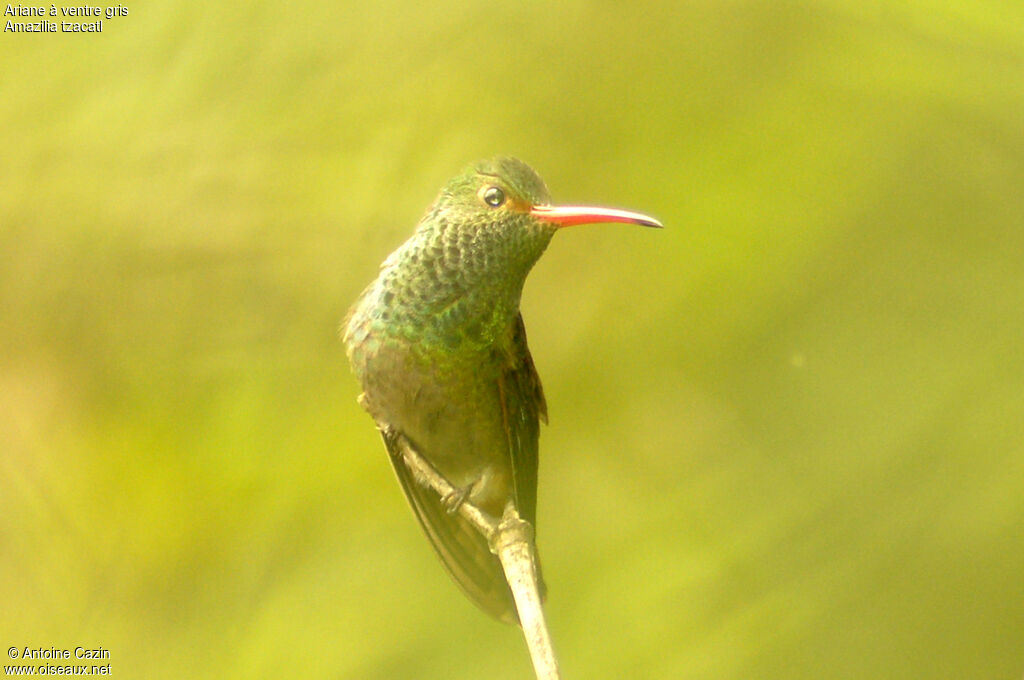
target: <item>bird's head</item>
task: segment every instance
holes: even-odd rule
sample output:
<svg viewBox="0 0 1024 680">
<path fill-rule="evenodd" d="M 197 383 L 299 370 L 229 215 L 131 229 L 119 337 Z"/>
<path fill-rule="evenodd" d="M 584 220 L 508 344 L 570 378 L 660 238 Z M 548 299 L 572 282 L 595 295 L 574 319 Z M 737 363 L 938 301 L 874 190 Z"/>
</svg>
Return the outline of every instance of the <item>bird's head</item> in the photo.
<svg viewBox="0 0 1024 680">
<path fill-rule="evenodd" d="M 526 164 L 516 158 L 499 157 L 473 164 L 444 187 L 422 224 L 444 236 L 445 245 L 461 252 L 464 266 L 497 267 L 525 274 L 541 255 L 555 232 L 562 227 L 587 223 L 622 222 L 654 227 L 662 226 L 657 220 L 646 215 L 629 211 L 589 206 L 552 206 L 549 192 L 540 177 Z M 480 257 L 465 258 L 478 252 Z"/>
</svg>

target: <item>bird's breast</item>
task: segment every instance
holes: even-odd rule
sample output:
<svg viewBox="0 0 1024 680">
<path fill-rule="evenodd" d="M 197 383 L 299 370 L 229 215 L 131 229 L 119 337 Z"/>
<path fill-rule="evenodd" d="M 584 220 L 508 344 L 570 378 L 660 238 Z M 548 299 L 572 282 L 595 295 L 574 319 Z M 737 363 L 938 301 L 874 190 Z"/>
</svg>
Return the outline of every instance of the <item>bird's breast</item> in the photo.
<svg viewBox="0 0 1024 680">
<path fill-rule="evenodd" d="M 373 323 L 361 324 L 353 318 L 358 328 L 348 330 L 350 358 L 363 387 L 363 404 L 378 423 L 388 425 L 403 433 L 454 485 L 467 486 L 486 478 L 493 481 L 481 486 L 501 495 L 494 503 L 504 503 L 511 473 L 498 386 L 501 365 L 497 355 L 488 349 L 475 349 L 460 341 L 455 350 L 445 344 L 443 337 L 413 337 Z"/>
</svg>

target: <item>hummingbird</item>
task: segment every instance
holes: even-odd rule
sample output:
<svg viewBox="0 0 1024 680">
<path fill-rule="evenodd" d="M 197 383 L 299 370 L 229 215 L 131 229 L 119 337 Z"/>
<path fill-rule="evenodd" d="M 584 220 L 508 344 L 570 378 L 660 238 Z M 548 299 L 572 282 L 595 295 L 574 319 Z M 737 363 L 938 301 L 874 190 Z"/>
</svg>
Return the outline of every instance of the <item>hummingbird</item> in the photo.
<svg viewBox="0 0 1024 680">
<path fill-rule="evenodd" d="M 511 503 L 521 518 L 536 527 L 539 422 L 548 420 L 545 398 L 528 346 L 519 303 L 526 278 L 559 228 L 584 223 L 621 222 L 661 228 L 657 219 L 631 211 L 585 206 L 554 206 L 544 182 L 528 165 L 514 158 L 499 157 L 472 164 L 445 185 L 408 240 L 384 260 L 377 277 L 360 295 L 341 326 L 350 365 L 363 390 L 359 400 L 379 427 L 399 482 L 419 522 L 450 575 L 472 601 L 495 618 L 514 624 L 519 619 L 500 561 L 481 532 L 454 511 L 464 501 L 498 518 Z M 416 477 L 401 455 L 400 436 L 459 491 L 458 498 L 444 498 Z"/>
</svg>

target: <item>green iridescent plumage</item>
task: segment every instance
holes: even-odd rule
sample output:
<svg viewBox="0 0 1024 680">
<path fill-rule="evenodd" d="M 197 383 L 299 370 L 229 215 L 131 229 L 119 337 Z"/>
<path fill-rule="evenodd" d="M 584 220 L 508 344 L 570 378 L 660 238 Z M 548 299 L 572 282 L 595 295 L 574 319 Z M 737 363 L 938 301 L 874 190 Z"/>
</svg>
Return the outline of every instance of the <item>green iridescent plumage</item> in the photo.
<svg viewBox="0 0 1024 680">
<path fill-rule="evenodd" d="M 484 511 L 500 518 L 507 503 L 513 503 L 522 518 L 536 527 L 537 456 L 539 421 L 546 418 L 545 400 L 527 345 L 519 304 L 526 276 L 561 225 L 592 221 L 622 221 L 661 226 L 646 216 L 604 209 L 550 207 L 546 186 L 528 166 L 513 158 L 496 158 L 469 167 L 445 186 L 410 238 L 385 260 L 375 281 L 360 295 L 344 324 L 343 335 L 351 365 L 363 388 L 361 402 L 380 427 L 399 481 L 420 522 L 449 572 L 470 598 L 490 614 L 513 623 L 516 619 L 514 604 L 499 561 L 479 532 L 447 507 L 435 492 L 417 481 L 397 452 L 396 437 L 402 436 L 452 484 L 465 490 L 465 498 Z"/>
</svg>

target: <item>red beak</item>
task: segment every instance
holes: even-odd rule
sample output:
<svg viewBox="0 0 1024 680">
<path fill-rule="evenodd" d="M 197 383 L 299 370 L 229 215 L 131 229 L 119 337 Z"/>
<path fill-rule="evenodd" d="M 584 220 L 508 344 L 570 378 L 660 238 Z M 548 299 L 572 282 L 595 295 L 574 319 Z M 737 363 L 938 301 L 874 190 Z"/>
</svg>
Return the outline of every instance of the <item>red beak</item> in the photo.
<svg viewBox="0 0 1024 680">
<path fill-rule="evenodd" d="M 637 224 L 649 227 L 662 228 L 663 226 L 658 220 L 643 214 L 624 210 L 586 206 L 562 206 L 538 205 L 531 209 L 530 214 L 535 218 L 555 224 L 561 227 L 583 224 L 616 222 Z"/>
</svg>

